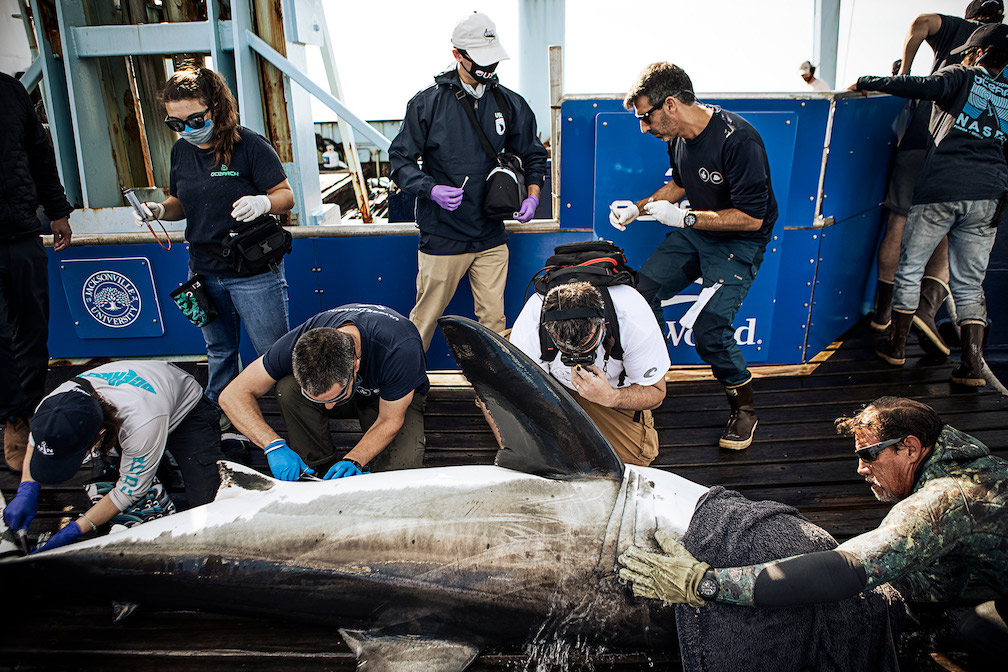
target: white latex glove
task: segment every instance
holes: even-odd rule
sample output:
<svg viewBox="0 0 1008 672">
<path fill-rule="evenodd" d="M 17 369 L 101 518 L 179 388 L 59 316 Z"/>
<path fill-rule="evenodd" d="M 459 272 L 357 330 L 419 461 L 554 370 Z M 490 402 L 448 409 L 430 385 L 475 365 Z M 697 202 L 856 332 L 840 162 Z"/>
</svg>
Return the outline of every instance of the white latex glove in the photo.
<svg viewBox="0 0 1008 672">
<path fill-rule="evenodd" d="M 141 205 L 142 215 L 134 209 L 133 214 L 136 225 L 142 227 L 148 222 L 157 219 L 162 219 L 164 215 L 164 208 L 162 204 L 153 202 L 143 202 Z"/>
<path fill-rule="evenodd" d="M 245 222 L 252 221 L 269 212 L 271 205 L 270 199 L 265 195 L 250 195 L 248 196 L 243 196 L 233 203 L 233 209 L 231 213 L 231 217 L 238 221 Z"/>
<path fill-rule="evenodd" d="M 684 224 L 684 218 L 687 210 L 679 207 L 671 202 L 663 200 L 648 202 L 644 208 L 645 212 L 663 224 L 671 227 L 682 228 Z"/>
<path fill-rule="evenodd" d="M 618 200 L 611 203 L 609 220 L 611 225 L 615 228 L 621 231 L 625 231 L 626 225 L 634 221 L 640 214 L 636 204 L 631 201 Z"/>
</svg>

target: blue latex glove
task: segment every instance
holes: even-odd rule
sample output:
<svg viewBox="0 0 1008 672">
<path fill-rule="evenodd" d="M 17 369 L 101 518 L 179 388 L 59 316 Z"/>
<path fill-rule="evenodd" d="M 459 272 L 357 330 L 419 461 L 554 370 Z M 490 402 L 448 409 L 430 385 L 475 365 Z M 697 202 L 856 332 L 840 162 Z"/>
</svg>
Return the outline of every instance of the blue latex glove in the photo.
<svg viewBox="0 0 1008 672">
<path fill-rule="evenodd" d="M 33 481 L 25 481 L 20 484 L 15 497 L 5 508 L 2 516 L 3 520 L 11 530 L 27 529 L 37 512 L 37 506 L 40 489 L 40 483 Z"/>
<path fill-rule="evenodd" d="M 432 188 L 430 196 L 431 200 L 447 211 L 453 211 L 457 209 L 463 200 L 464 189 L 443 185 L 437 185 Z"/>
<path fill-rule="evenodd" d="M 362 470 L 358 464 L 350 460 L 341 460 L 333 465 L 326 473 L 324 480 L 328 480 L 359 475 L 369 473 Z"/>
<path fill-rule="evenodd" d="M 72 543 L 81 537 L 83 533 L 77 522 L 73 521 L 54 534 L 42 547 L 37 550 L 32 552 L 32 554 L 55 549 Z"/>
<path fill-rule="evenodd" d="M 515 219 L 519 222 L 524 223 L 532 219 L 539 204 L 539 200 L 537 196 L 533 195 L 529 195 L 522 203 L 520 211 L 514 215 Z"/>
<path fill-rule="evenodd" d="M 286 443 L 283 439 L 278 439 L 270 444 L 264 449 L 271 471 L 276 479 L 287 481 L 297 481 L 303 473 L 311 474 L 315 473 Z"/>
</svg>

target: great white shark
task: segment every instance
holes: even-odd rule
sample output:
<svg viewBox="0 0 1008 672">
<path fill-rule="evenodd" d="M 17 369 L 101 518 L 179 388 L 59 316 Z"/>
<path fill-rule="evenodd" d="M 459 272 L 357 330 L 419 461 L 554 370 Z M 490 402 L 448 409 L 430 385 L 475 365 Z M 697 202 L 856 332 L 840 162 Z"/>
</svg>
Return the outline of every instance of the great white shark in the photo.
<svg viewBox="0 0 1008 672">
<path fill-rule="evenodd" d="M 332 481 L 287 483 L 235 464 L 221 463 L 222 486 L 212 503 L 60 549 L 0 562 L 0 583 L 8 595 L 17 588 L 33 596 L 64 591 L 68 587 L 106 600 L 333 623 L 356 655 L 361 670 L 460 672 L 487 646 L 522 644 L 539 635 L 634 649 L 670 649 L 676 635 L 673 607 L 635 598 L 614 573 L 616 557 L 632 544 L 654 549 L 657 527 L 683 535 L 706 487 L 659 469 L 624 465 L 601 433 L 561 386 L 529 358 L 487 328 L 464 318 L 446 317 L 439 322 L 458 364 L 490 411 L 500 431 L 502 445 L 493 466 L 459 466 L 378 473 Z"/>
<path fill-rule="evenodd" d="M 287 483 L 235 464 L 221 463 L 222 484 L 215 502 L 66 547 L 0 563 L 0 586 L 19 586 L 39 596 L 55 584 L 110 600 L 334 623 L 366 669 L 457 671 L 465 669 L 484 646 L 523 643 L 542 631 L 628 647 L 670 647 L 674 637 L 674 609 L 636 599 L 615 579 L 615 557 L 633 543 L 649 547 L 657 526 L 684 532 L 704 487 L 662 470 L 624 466 L 606 439 L 560 385 L 523 354 L 494 333 L 465 318 L 446 317 L 440 323 L 459 364 L 499 426 L 503 446 L 493 466 L 458 466 L 378 473 L 332 481 Z"/>
</svg>

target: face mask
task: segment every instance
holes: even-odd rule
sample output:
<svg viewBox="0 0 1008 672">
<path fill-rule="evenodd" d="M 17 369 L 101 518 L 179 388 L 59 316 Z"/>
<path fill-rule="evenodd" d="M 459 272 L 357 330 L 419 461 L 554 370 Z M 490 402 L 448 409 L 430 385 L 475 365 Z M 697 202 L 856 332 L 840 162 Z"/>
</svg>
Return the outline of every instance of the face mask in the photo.
<svg viewBox="0 0 1008 672">
<path fill-rule="evenodd" d="M 480 66 L 470 60 L 472 64 L 472 68 L 466 68 L 463 63 L 463 67 L 471 76 L 479 82 L 484 84 L 493 82 L 497 80 L 497 77 L 494 72 L 498 64 L 496 63 L 486 66 Z"/>
<path fill-rule="evenodd" d="M 179 132 L 180 137 L 192 144 L 197 146 L 208 143 L 213 133 L 214 127 L 212 121 L 207 121 L 202 128 L 194 130 L 190 130 L 188 125 L 185 130 Z"/>
</svg>

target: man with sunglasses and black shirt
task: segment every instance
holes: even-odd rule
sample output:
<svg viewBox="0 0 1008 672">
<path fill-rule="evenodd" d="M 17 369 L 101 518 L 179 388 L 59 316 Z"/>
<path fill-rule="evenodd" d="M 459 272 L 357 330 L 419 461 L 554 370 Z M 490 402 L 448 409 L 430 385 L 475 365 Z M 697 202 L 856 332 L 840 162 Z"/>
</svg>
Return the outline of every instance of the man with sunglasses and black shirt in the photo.
<svg viewBox="0 0 1008 672">
<path fill-rule="evenodd" d="M 947 602 L 960 598 L 971 580 L 988 587 L 997 597 L 978 606 L 960 624 L 960 632 L 975 669 L 987 669 L 1008 652 L 1008 498 L 1008 462 L 993 455 L 982 442 L 942 422 L 937 413 L 927 405 L 907 398 L 881 397 L 855 415 L 836 420 L 837 432 L 854 438 L 859 474 L 866 479 L 879 501 L 896 503 L 877 528 L 847 541 L 834 550 L 808 554 L 757 565 L 715 569 L 695 558 L 681 543 L 659 534 L 663 555 L 633 548 L 620 558 L 620 576 L 631 581 L 636 595 L 701 606 L 711 601 L 762 607 L 789 607 L 838 601 L 889 582 L 910 602 Z"/>
<path fill-rule="evenodd" d="M 610 223 L 621 231 L 643 212 L 672 229 L 640 270 L 637 288 L 650 303 L 660 326 L 666 328 L 661 304 L 702 278 L 706 299 L 696 307 L 699 312 L 692 327 L 698 355 L 709 364 L 716 379 L 723 385 L 730 407 L 730 416 L 718 443 L 723 449 L 742 450 L 751 444 L 757 423 L 751 376 L 737 342 L 732 322 L 757 273 L 778 215 L 765 147 L 758 132 L 741 116 L 697 101 L 689 75 L 673 63 L 659 62 L 644 68 L 624 100 L 624 106 L 638 117 L 641 131 L 667 142 L 672 178 L 650 196 L 622 209 L 618 200 L 611 205 Z M 690 210 L 677 205 L 688 197 Z"/>
<path fill-rule="evenodd" d="M 509 336 L 510 342 L 523 351 L 566 388 L 610 442 L 624 463 L 648 467 L 658 454 L 658 436 L 651 411 L 660 406 L 666 395 L 665 374 L 671 364 L 662 333 L 652 319 L 647 301 L 632 287 L 624 285 L 608 287 L 618 324 L 619 339 L 623 350 L 622 358 L 609 357 L 615 342 L 605 323 L 605 305 L 598 289 L 586 282 L 571 282 L 553 288 L 544 296 L 534 292 L 516 320 Z M 560 351 L 552 361 L 543 361 L 539 325 L 545 325 L 546 332 Z"/>
<path fill-rule="evenodd" d="M 435 85 L 417 94 L 408 104 L 401 130 L 389 147 L 393 181 L 405 192 L 416 197 L 416 223 L 420 230 L 416 302 L 409 318 L 419 329 L 425 351 L 429 347 L 438 321 L 464 275 L 468 274 L 478 322 L 501 334 L 505 329 L 504 294 L 509 256 L 504 220 L 490 220 L 482 213 L 486 179 L 495 166 L 470 115 L 471 112 L 494 152 L 510 151 L 522 160 L 528 195 L 513 218 L 523 223 L 533 219 L 545 175 L 547 152 L 538 138 L 535 118 L 527 102 L 518 94 L 500 85 L 495 70 L 498 62 L 509 58 L 498 37 L 494 23 L 485 14 L 473 12 L 457 24 L 451 38 L 456 66 L 435 77 Z"/>
<path fill-rule="evenodd" d="M 349 304 L 320 313 L 279 339 L 267 352 L 244 369 L 220 394 L 220 404 L 237 429 L 265 451 L 273 476 L 290 482 L 316 473 L 327 480 L 378 471 L 421 467 L 425 443 L 423 413 L 429 382 L 426 373 L 426 359 L 417 330 L 405 317 L 390 308 L 372 304 Z M 332 445 L 329 423 L 331 418 L 357 418 L 364 436 L 346 453 Z M 256 400 L 274 388 L 290 441 L 290 445 L 268 425 Z"/>
</svg>

